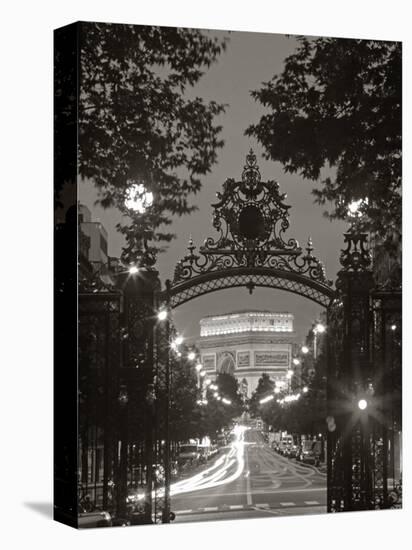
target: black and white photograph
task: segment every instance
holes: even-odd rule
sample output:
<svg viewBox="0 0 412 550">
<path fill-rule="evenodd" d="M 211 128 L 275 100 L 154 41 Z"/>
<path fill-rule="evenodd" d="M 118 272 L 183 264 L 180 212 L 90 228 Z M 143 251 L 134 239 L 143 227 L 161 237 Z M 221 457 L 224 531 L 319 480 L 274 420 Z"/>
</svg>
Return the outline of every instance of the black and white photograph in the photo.
<svg viewBox="0 0 412 550">
<path fill-rule="evenodd" d="M 349 512 L 402 509 L 402 43 L 397 41 L 110 23 L 80 22 L 55 30 L 55 238 L 55 419 L 65 418 L 64 429 L 55 420 L 55 519 L 77 527 L 88 528 L 269 518 Z"/>
<path fill-rule="evenodd" d="M 408 2 L 300 0 L 269 2 L 89 0 L 62 2 L 17 0 L 2 4 L 1 54 L 2 246 L 1 442 L 1 546 L 8 550 L 34 548 L 67 550 L 128 548 L 180 550 L 323 549 L 384 549 L 407 546 L 411 498 L 410 361 L 412 353 L 410 271 L 410 134 L 411 41 Z"/>
</svg>

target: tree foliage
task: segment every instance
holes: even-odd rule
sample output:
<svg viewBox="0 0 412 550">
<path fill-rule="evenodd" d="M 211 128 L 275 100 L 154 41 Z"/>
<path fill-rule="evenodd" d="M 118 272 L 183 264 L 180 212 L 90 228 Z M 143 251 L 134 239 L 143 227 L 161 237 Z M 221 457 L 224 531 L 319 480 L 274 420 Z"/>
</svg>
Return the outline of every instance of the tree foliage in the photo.
<svg viewBox="0 0 412 550">
<path fill-rule="evenodd" d="M 242 411 L 242 397 L 239 390 L 239 384 L 233 375 L 226 373 L 218 373 L 215 382 L 218 387 L 218 392 L 220 396 L 232 402 L 229 404 L 219 401 L 214 397 L 214 390 L 207 389 L 207 405 L 202 408 L 202 422 L 204 433 L 214 438 L 216 434 L 223 428 L 227 428 L 232 424 L 233 420 L 241 415 Z"/>
<path fill-rule="evenodd" d="M 263 411 L 268 409 L 266 407 L 262 408 L 259 403 L 261 399 L 273 393 L 274 388 L 274 384 L 267 373 L 262 373 L 262 376 L 258 379 L 258 384 L 249 401 L 249 411 L 252 417 L 261 417 Z"/>
<path fill-rule="evenodd" d="M 320 180 L 323 167 L 333 167 L 333 175 L 323 179 L 321 187 L 313 190 L 315 201 L 321 204 L 332 203 L 332 210 L 325 214 L 331 218 L 346 219 L 348 205 L 351 201 L 368 198 L 368 204 L 364 205 L 363 228 L 377 235 L 380 240 L 389 243 L 393 234 L 399 235 L 401 228 L 401 52 L 401 43 L 370 40 L 358 40 L 334 38 L 312 38 L 300 37 L 297 51 L 285 59 L 283 72 L 275 76 L 251 95 L 270 111 L 261 117 L 258 123 L 247 128 L 246 134 L 257 138 L 264 148 L 267 158 L 281 162 L 286 172 L 297 173 L 310 180 Z"/>
<path fill-rule="evenodd" d="M 191 368 L 190 362 L 174 360 L 171 365 L 173 374 L 172 377 L 170 419 L 170 434 L 173 441 L 183 441 L 203 435 L 201 423 L 201 412 L 197 403 L 198 394 L 196 378 Z"/>
<path fill-rule="evenodd" d="M 168 241 L 174 236 L 158 228 L 170 224 L 170 216 L 187 214 L 196 208 L 188 202 L 190 196 L 201 189 L 201 176 L 209 172 L 217 157 L 217 151 L 224 143 L 219 137 L 221 128 L 214 120 L 225 108 L 213 101 L 207 103 L 199 97 L 189 98 L 186 93 L 198 80 L 224 49 L 225 43 L 198 30 L 132 25 L 81 23 L 81 64 L 79 122 L 79 172 L 82 177 L 91 179 L 100 191 L 99 202 L 103 207 L 116 206 L 132 217 L 129 226 L 119 226 L 129 241 L 125 251 L 126 258 L 133 255 L 142 242 L 128 238 L 136 234 L 149 240 Z M 131 180 L 142 184 L 155 195 L 153 206 L 144 213 L 137 216 L 125 210 L 124 202 Z"/>
<path fill-rule="evenodd" d="M 239 387 L 239 383 L 237 379 L 232 375 L 228 373 L 218 373 L 216 377 L 215 383 L 219 389 L 219 394 L 223 397 L 230 400 L 233 406 L 238 408 L 238 414 L 241 413 L 240 409 L 242 406 L 242 398 Z"/>
<path fill-rule="evenodd" d="M 308 435 L 313 435 L 324 432 L 326 415 L 326 356 L 323 349 L 319 354 L 314 365 L 314 374 L 308 382 L 308 393 L 300 391 L 301 395 L 298 400 L 287 403 L 279 403 L 275 398 L 261 405 L 260 400 L 269 395 L 273 394 L 274 384 L 266 372 L 259 378 L 258 385 L 249 402 L 249 411 L 253 417 L 259 417 L 275 431 L 284 430 L 291 434 Z M 294 393 L 298 393 L 300 388 L 295 388 Z M 282 393 L 277 396 L 281 398 L 286 395 Z"/>
</svg>

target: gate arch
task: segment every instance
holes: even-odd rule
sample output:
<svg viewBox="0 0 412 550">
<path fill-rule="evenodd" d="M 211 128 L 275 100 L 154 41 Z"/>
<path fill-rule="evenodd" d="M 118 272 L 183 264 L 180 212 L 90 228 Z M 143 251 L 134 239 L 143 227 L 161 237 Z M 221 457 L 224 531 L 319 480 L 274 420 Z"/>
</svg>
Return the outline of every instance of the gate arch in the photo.
<svg viewBox="0 0 412 550">
<path fill-rule="evenodd" d="M 223 191 L 217 193 L 218 201 L 213 207 L 213 226 L 218 233 L 218 238 L 208 237 L 198 251 L 191 238 L 188 245 L 188 252 L 176 265 L 173 280 L 166 281 L 166 288 L 163 292 L 163 298 L 171 308 L 175 308 L 197 297 L 220 290 L 245 286 L 251 294 L 256 287 L 263 287 L 284 290 L 304 297 L 326 308 L 330 305 L 336 295 L 331 281 L 327 280 L 323 264 L 313 254 L 313 246 L 310 237 L 304 250 L 299 245 L 296 239 L 292 238 L 285 239 L 285 233 L 289 226 L 289 205 L 285 204 L 286 194 L 280 192 L 279 184 L 275 181 L 262 181 L 255 154 L 250 149 L 240 182 L 230 178 L 223 183 Z"/>
<path fill-rule="evenodd" d="M 231 268 L 193 277 L 185 282 L 175 285 L 171 285 L 168 293 L 170 307 L 173 309 L 197 297 L 216 291 L 239 287 L 246 287 L 251 294 L 256 287 L 284 290 L 302 296 L 326 308 L 329 306 L 335 295 L 334 291 L 331 287 L 317 281 L 313 281 L 302 275 L 288 272 L 282 270 L 258 267 L 249 268 Z"/>
</svg>

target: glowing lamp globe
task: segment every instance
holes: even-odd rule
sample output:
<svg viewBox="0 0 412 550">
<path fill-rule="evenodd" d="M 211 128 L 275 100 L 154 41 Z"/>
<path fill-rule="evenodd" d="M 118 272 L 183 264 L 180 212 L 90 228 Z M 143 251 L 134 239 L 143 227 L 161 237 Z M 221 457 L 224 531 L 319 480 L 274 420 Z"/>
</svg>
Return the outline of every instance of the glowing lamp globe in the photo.
<svg viewBox="0 0 412 550">
<path fill-rule="evenodd" d="M 126 194 L 125 205 L 128 209 L 140 214 L 144 214 L 147 208 L 153 205 L 153 193 L 149 192 L 145 189 L 144 185 L 139 183 L 140 184 L 131 184 Z"/>
<path fill-rule="evenodd" d="M 166 310 L 162 310 L 158 312 L 158 318 L 160 321 L 164 321 L 167 317 L 167 312 Z"/>
</svg>

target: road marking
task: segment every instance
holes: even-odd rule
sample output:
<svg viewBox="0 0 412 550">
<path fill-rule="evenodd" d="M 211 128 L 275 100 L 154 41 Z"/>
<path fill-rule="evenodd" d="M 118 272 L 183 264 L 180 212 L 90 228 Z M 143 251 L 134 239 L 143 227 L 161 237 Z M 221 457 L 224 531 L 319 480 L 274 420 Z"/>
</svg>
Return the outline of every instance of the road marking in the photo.
<svg viewBox="0 0 412 550">
<path fill-rule="evenodd" d="M 280 505 L 283 506 L 295 506 L 297 505 L 293 502 L 280 502 Z"/>
<path fill-rule="evenodd" d="M 183 510 L 175 511 L 175 514 L 185 514 L 192 513 L 192 510 L 190 509 L 186 509 L 188 510 Z"/>
<path fill-rule="evenodd" d="M 265 503 L 261 504 L 255 504 L 255 507 L 258 508 L 265 508 L 265 509 L 269 508 L 269 504 Z"/>
<path fill-rule="evenodd" d="M 307 505 L 319 505 L 319 502 L 317 501 L 305 501 L 303 502 Z"/>
<path fill-rule="evenodd" d="M 242 509 L 245 507 L 242 505 L 229 505 L 229 508 L 232 510 Z"/>
<path fill-rule="evenodd" d="M 278 490 L 255 490 L 254 493 L 268 493 L 273 494 L 294 493 L 302 493 L 317 492 L 322 493 L 323 491 L 326 495 L 326 488 L 320 487 L 312 487 L 306 488 L 307 487 L 303 488 L 293 489 L 282 488 Z M 230 493 L 225 493 L 225 497 L 226 496 Z"/>
<path fill-rule="evenodd" d="M 204 507 L 203 510 L 205 512 L 218 511 L 218 507 L 216 506 L 214 507 Z"/>
<path fill-rule="evenodd" d="M 251 482 L 250 475 L 246 477 L 246 489 L 247 505 L 250 506 L 252 505 L 251 486 Z M 244 452 L 245 456 L 245 464 L 247 472 L 250 472 L 249 467 L 248 452 L 246 448 Z"/>
</svg>

